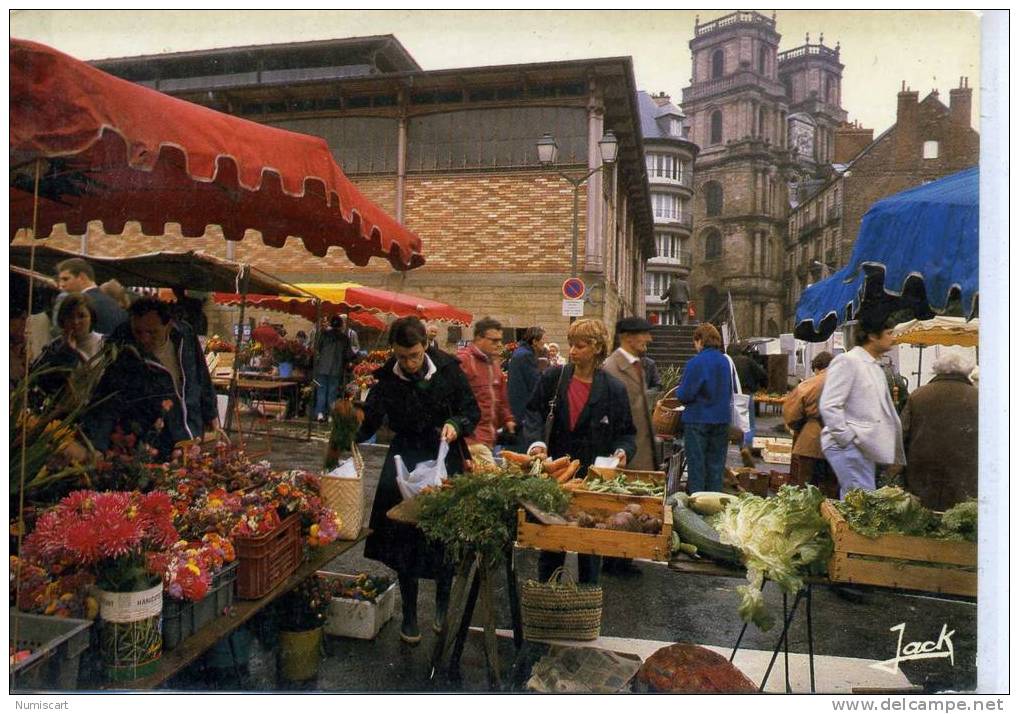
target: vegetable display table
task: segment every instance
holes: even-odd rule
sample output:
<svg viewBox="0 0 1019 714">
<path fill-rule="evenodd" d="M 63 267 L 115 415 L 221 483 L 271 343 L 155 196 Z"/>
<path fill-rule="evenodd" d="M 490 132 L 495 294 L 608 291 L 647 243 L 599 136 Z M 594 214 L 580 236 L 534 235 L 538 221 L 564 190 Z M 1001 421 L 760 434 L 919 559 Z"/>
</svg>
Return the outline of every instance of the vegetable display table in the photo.
<svg viewBox="0 0 1019 714">
<path fill-rule="evenodd" d="M 235 601 L 230 614 L 218 618 L 204 627 L 193 636 L 185 640 L 174 650 L 163 653 L 154 673 L 146 677 L 126 682 L 100 684 L 99 689 L 132 690 L 148 690 L 157 688 L 178 672 L 190 664 L 212 646 L 229 635 L 277 599 L 294 588 L 304 580 L 314 574 L 333 559 L 349 550 L 366 538 L 370 531 L 363 529 L 355 540 L 339 541 L 312 550 L 310 558 L 304 562 L 292 576 L 259 600 Z"/>
</svg>

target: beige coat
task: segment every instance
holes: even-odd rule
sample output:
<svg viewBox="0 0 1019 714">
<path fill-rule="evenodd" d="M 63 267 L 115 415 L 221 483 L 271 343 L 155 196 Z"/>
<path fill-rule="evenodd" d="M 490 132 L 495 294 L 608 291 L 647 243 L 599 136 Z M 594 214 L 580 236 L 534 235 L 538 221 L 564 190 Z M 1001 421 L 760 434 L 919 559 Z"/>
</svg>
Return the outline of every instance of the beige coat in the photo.
<svg viewBox="0 0 1019 714">
<path fill-rule="evenodd" d="M 602 366 L 603 370 L 620 380 L 626 388 L 629 400 L 632 419 L 637 431 L 636 438 L 637 451 L 625 468 L 636 470 L 657 470 L 654 441 L 654 431 L 652 426 L 651 409 L 647 396 L 646 384 L 642 376 L 628 360 L 621 350 L 616 350 L 606 360 Z"/>
<path fill-rule="evenodd" d="M 792 454 L 817 459 L 824 459 L 820 441 L 822 425 L 820 420 L 819 403 L 824 385 L 826 370 L 821 370 L 799 384 L 783 401 L 783 419 L 786 427 L 794 432 L 794 445 Z"/>
</svg>

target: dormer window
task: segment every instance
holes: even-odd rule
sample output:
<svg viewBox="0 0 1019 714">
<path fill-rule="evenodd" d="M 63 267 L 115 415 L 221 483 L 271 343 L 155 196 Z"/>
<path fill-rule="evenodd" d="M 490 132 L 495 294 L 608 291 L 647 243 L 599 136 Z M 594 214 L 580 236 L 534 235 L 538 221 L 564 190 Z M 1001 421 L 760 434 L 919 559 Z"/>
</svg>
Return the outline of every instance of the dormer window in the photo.
<svg viewBox="0 0 1019 714">
<path fill-rule="evenodd" d="M 923 159 L 935 159 L 939 158 L 939 141 L 925 141 L 923 145 Z"/>
</svg>

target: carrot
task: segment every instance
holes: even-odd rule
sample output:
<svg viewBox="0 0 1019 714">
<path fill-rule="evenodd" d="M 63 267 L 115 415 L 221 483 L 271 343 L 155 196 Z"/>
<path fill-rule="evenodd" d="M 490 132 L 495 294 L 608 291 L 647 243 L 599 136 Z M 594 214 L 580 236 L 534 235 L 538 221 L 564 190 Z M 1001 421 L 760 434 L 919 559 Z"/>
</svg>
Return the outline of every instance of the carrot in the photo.
<svg viewBox="0 0 1019 714">
<path fill-rule="evenodd" d="M 565 456 L 558 459 L 552 460 L 550 459 L 545 461 L 543 465 L 543 470 L 549 474 L 555 474 L 568 466 L 571 460 L 569 456 Z"/>
<path fill-rule="evenodd" d="M 564 490 L 572 492 L 580 488 L 583 484 L 583 480 L 578 478 L 574 478 L 562 484 L 561 485 Z"/>
<path fill-rule="evenodd" d="M 569 465 L 569 466 L 560 473 L 555 476 L 558 483 L 562 484 L 572 479 L 578 471 L 580 467 L 580 461 L 575 459 Z"/>
<path fill-rule="evenodd" d="M 502 450 L 499 454 L 508 461 L 520 465 L 529 466 L 532 461 L 532 457 L 524 454 L 520 454 L 512 451 Z"/>
</svg>

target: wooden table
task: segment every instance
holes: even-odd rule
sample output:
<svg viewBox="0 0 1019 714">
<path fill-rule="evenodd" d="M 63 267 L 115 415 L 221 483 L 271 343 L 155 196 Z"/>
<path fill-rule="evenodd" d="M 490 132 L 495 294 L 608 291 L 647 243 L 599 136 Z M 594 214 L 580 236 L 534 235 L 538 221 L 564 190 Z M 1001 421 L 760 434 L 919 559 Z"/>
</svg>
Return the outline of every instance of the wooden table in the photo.
<svg viewBox="0 0 1019 714">
<path fill-rule="evenodd" d="M 99 688 L 106 690 L 154 690 L 175 674 L 186 667 L 219 641 L 228 636 L 262 610 L 341 554 L 349 550 L 366 538 L 370 531 L 365 527 L 355 540 L 340 541 L 312 550 L 311 558 L 304 562 L 292 576 L 259 600 L 235 600 L 229 615 L 222 616 L 203 627 L 173 650 L 164 653 L 158 662 L 156 671 L 151 675 L 131 681 L 101 684 Z"/>
</svg>

